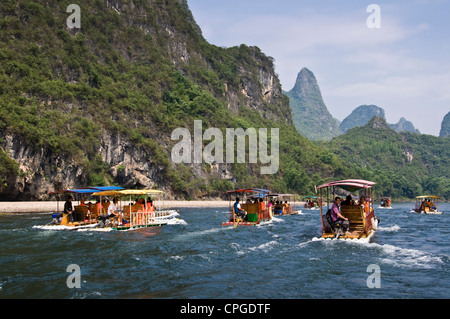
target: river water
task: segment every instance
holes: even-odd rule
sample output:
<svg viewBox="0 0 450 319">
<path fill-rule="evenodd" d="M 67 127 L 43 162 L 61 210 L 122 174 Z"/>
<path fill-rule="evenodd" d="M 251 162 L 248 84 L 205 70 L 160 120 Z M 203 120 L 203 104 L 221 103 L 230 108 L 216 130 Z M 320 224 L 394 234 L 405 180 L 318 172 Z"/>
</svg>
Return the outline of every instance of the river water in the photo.
<svg viewBox="0 0 450 319">
<path fill-rule="evenodd" d="M 404 298 L 424 298 L 441 299 L 450 297 L 450 247 L 449 242 L 450 204 L 442 203 L 440 207 L 444 215 L 424 215 L 410 212 L 415 203 L 393 203 L 394 209 L 376 209 L 376 214 L 381 220 L 378 231 L 370 242 L 320 240 L 320 216 L 318 211 L 303 209 L 300 215 L 278 216 L 269 224 L 253 227 L 222 227 L 221 223 L 227 220 L 229 210 L 222 208 L 179 208 L 181 224 L 128 232 L 107 232 L 47 231 L 33 228 L 34 225 L 43 225 L 50 221 L 50 214 L 17 214 L 0 216 L 0 298 L 58 298 L 91 299 L 95 298 L 222 299 L 259 299 Z M 68 269 L 69 264 L 79 266 L 79 288 L 68 287 L 75 282 L 74 269 Z M 368 281 L 379 284 L 369 289 Z"/>
</svg>

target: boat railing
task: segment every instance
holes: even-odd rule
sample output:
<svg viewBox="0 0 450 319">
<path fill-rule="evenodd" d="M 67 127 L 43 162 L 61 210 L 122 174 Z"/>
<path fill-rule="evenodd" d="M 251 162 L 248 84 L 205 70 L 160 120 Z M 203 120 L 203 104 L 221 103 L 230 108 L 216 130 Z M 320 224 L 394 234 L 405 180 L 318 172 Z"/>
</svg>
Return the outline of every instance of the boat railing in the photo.
<svg viewBox="0 0 450 319">
<path fill-rule="evenodd" d="M 372 228 L 372 219 L 375 215 L 373 210 L 372 209 L 370 213 L 366 215 L 365 222 L 365 229 L 366 233 L 369 233 L 371 228 Z"/>
<path fill-rule="evenodd" d="M 123 207 L 123 218 L 130 222 L 130 226 L 146 225 L 150 224 L 155 223 L 155 218 L 164 217 L 168 216 L 168 212 L 164 210 L 159 210 L 149 209 L 145 210 L 144 206 L 139 204 L 134 205 L 128 205 Z"/>
<path fill-rule="evenodd" d="M 157 217 L 156 212 L 152 211 L 153 212 L 138 211 L 140 212 L 131 212 L 130 217 L 130 226 L 148 225 L 155 222 L 154 218 Z"/>
</svg>

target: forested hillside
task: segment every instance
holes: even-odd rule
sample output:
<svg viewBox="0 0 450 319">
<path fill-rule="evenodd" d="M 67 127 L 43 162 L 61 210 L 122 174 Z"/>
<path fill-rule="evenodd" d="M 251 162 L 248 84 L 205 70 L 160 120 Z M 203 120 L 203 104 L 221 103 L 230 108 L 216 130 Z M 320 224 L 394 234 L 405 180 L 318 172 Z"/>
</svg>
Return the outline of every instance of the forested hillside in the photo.
<svg viewBox="0 0 450 319">
<path fill-rule="evenodd" d="M 335 138 L 327 145 L 338 157 L 345 161 L 356 174 L 377 182 L 377 189 L 381 191 L 383 196 L 391 196 L 395 198 L 413 198 L 421 194 L 435 194 L 450 199 L 450 168 L 448 161 L 450 154 L 450 139 L 407 132 L 398 133 L 389 127 L 384 118 L 374 116 L 366 126 L 350 129 L 346 134 Z"/>
<path fill-rule="evenodd" d="M 190 12 L 186 0 L 86 0 L 77 2 L 81 10 L 81 28 L 69 28 L 67 24 L 69 0 L 5 0 L 0 3 L 0 200 L 24 200 L 47 199 L 50 190 L 114 184 L 130 188 L 158 188 L 166 191 L 169 198 L 186 199 L 223 196 L 224 191 L 237 187 L 262 187 L 277 192 L 293 192 L 299 194 L 313 194 L 315 185 L 331 179 L 346 178 L 369 178 L 379 183 L 378 191 L 394 196 L 415 196 L 417 192 L 435 190 L 448 197 L 448 165 L 444 162 L 448 157 L 448 140 L 429 139 L 430 145 L 417 149 L 425 140 L 409 135 L 389 135 L 386 146 L 382 139 L 372 140 L 369 132 L 355 129 L 329 143 L 314 143 L 298 133 L 293 124 L 288 97 L 284 95 L 271 58 L 265 55 L 259 48 L 242 45 L 226 48 L 211 45 L 204 39 Z M 192 133 L 195 120 L 202 120 L 203 130 L 215 127 L 224 132 L 226 128 L 280 128 L 279 168 L 276 174 L 260 174 L 261 163 L 251 164 L 220 163 L 176 164 L 171 161 L 171 150 L 177 142 L 171 139 L 171 133 L 177 128 L 188 128 Z M 392 170 L 386 170 L 374 158 L 385 157 Z M 404 161 L 409 145 L 415 157 L 410 164 Z"/>
<path fill-rule="evenodd" d="M 257 48 L 244 45 L 228 48 L 216 47 L 206 42 L 188 9 L 186 1 L 167 0 L 78 1 L 81 11 L 81 29 L 67 27 L 69 1 L 6 0 L 1 2 L 0 35 L 0 175 L 2 199 L 24 199 L 45 198 L 49 190 L 115 183 L 127 187 L 156 187 L 164 189 L 174 198 L 198 198 L 205 195 L 216 196 L 233 187 L 263 187 L 279 191 L 311 192 L 316 181 L 335 176 L 336 167 L 327 160 L 326 153 L 296 132 L 292 124 L 288 98 L 282 94 L 281 86 L 274 70 L 273 61 Z M 169 154 L 175 142 L 170 139 L 172 131 L 179 126 L 193 130 L 193 120 L 203 120 L 203 130 L 209 127 L 228 128 L 280 128 L 280 168 L 277 174 L 268 176 L 259 174 L 259 164 L 172 164 Z"/>
</svg>

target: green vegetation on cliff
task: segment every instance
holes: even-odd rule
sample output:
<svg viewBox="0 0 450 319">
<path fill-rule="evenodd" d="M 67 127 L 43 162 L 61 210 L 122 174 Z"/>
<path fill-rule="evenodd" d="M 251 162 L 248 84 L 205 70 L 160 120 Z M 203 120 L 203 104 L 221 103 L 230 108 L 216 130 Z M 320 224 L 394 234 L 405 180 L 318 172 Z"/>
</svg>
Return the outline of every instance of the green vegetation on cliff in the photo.
<svg viewBox="0 0 450 319">
<path fill-rule="evenodd" d="M 296 132 L 292 124 L 288 98 L 281 93 L 281 87 L 274 73 L 273 59 L 265 56 L 258 48 L 244 45 L 230 48 L 220 48 L 207 43 L 190 15 L 185 1 L 167 0 L 80 1 L 81 15 L 81 29 L 68 29 L 66 23 L 68 1 L 21 0 L 17 1 L 7 0 L 0 3 L 0 132 L 12 141 L 1 140 L 0 144 L 5 150 L 1 155 L 1 175 L 4 195 L 9 198 L 32 198 L 39 197 L 37 181 L 48 181 L 47 190 L 57 175 L 67 173 L 64 168 L 55 169 L 61 159 L 79 168 L 78 176 L 71 176 L 74 184 L 66 185 L 62 182 L 54 187 L 75 187 L 123 182 L 131 187 L 156 185 L 164 187 L 177 197 L 193 198 L 206 194 L 216 194 L 226 188 L 256 186 L 281 191 L 311 192 L 316 182 L 334 175 L 335 168 L 318 154 L 324 153 Z M 178 127 L 192 128 L 193 120 L 202 120 L 205 127 L 280 128 L 280 168 L 278 174 L 269 176 L 259 174 L 259 165 L 232 164 L 227 167 L 232 175 L 223 182 L 221 175 L 213 176 L 210 165 L 202 165 L 200 174 L 194 165 L 174 165 L 170 160 L 170 151 L 175 142 L 170 140 L 171 132 Z M 117 134 L 128 141 L 127 147 L 141 149 L 152 169 L 144 168 L 144 175 L 156 174 L 151 185 L 141 185 L 126 176 L 126 165 L 100 155 L 99 151 Z M 16 151 L 11 159 L 7 148 L 30 149 L 44 154 L 40 167 L 26 167 L 22 175 L 18 171 L 18 162 L 25 160 Z M 21 176 L 22 191 L 16 190 L 17 176 Z M 264 84 L 265 79 L 274 79 L 272 83 Z M 60 179 L 70 179 L 64 175 Z"/>
<path fill-rule="evenodd" d="M 50 189 L 115 183 L 132 187 L 162 187 L 176 198 L 198 198 L 205 195 L 216 196 L 233 187 L 263 187 L 277 192 L 314 193 L 314 186 L 331 179 L 348 178 L 369 178 L 380 184 L 379 191 L 392 196 L 413 196 L 425 190 L 450 198 L 448 191 L 448 142 L 387 131 L 374 142 L 369 129 L 353 129 L 329 143 L 314 143 L 298 133 L 293 124 L 288 97 L 282 94 L 280 83 L 275 73 L 273 61 L 257 48 L 244 45 L 223 49 L 207 43 L 189 12 L 186 1 L 156 0 L 78 1 L 81 11 L 81 29 L 68 29 L 66 23 L 69 1 L 27 0 L 5 0 L 0 3 L 0 189 L 3 199 L 25 199 L 42 198 Z M 174 164 L 171 160 L 171 149 L 176 142 L 170 139 L 173 129 L 183 127 L 193 130 L 193 120 L 202 120 L 204 128 L 280 128 L 280 167 L 276 175 L 260 175 L 260 164 L 229 164 L 218 167 L 207 164 Z M 411 163 L 406 161 L 409 148 L 413 150 L 414 158 Z M 377 156 L 389 169 L 378 163 Z"/>
</svg>

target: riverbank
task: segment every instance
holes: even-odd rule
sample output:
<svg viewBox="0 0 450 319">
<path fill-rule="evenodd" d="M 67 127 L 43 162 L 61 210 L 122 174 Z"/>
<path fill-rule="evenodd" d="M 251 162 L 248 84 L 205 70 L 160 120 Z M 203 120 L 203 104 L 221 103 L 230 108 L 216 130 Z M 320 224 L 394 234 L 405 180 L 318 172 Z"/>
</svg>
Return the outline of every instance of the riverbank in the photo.
<svg viewBox="0 0 450 319">
<path fill-rule="evenodd" d="M 47 213 L 56 211 L 58 207 L 58 201 L 43 201 L 41 202 L 0 202 L 0 213 Z M 160 202 L 156 201 L 155 203 L 157 207 L 171 208 L 190 207 L 229 207 L 229 201 L 166 201 Z M 59 201 L 59 208 L 60 212 L 63 209 L 64 203 L 63 201 Z M 78 203 L 74 202 L 74 207 Z M 123 204 L 128 204 L 128 202 L 124 202 Z"/>
</svg>

